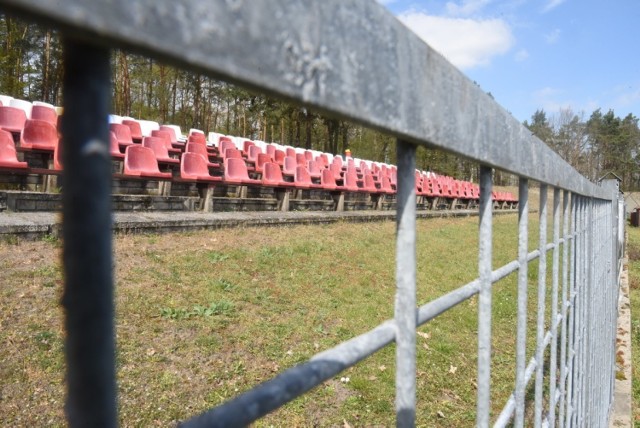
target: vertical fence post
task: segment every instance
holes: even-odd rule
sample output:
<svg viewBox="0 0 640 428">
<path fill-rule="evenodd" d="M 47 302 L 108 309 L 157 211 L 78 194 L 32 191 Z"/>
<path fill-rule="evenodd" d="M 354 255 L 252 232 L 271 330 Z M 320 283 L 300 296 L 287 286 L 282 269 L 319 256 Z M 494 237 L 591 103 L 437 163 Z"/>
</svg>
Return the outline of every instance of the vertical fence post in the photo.
<svg viewBox="0 0 640 428">
<path fill-rule="evenodd" d="M 477 397 L 477 416 L 476 427 L 485 428 L 489 426 L 490 414 L 490 382 L 491 352 L 492 304 L 492 283 L 491 279 L 492 265 L 492 213 L 493 209 L 492 190 L 492 168 L 482 166 L 480 170 L 480 203 L 479 252 L 479 275 L 480 285 L 478 309 L 478 356 Z"/>
<path fill-rule="evenodd" d="M 524 426 L 524 416 L 525 410 L 524 406 L 525 390 L 526 385 L 525 380 L 525 373 L 527 361 L 526 348 L 527 326 L 527 315 L 528 309 L 527 305 L 528 295 L 528 212 L 529 208 L 528 201 L 528 180 L 525 178 L 520 178 L 519 185 L 519 215 L 518 262 L 519 266 L 518 275 L 517 329 L 516 356 L 516 376 L 515 399 L 516 404 L 515 413 L 515 427 L 520 428 Z"/>
<path fill-rule="evenodd" d="M 564 240 L 563 244 L 562 267 L 562 283 L 561 306 L 561 313 L 562 319 L 561 323 L 560 358 L 560 376 L 559 389 L 560 393 L 559 402 L 559 411 L 558 420 L 560 428 L 563 428 L 565 424 L 565 412 L 567 389 L 567 367 L 568 363 L 567 352 L 567 344 L 568 336 L 567 332 L 568 324 L 567 318 L 569 309 L 569 293 L 568 288 L 569 284 L 568 280 L 570 235 L 569 234 L 569 191 L 563 191 L 563 212 L 562 233 Z"/>
<path fill-rule="evenodd" d="M 398 140 L 397 145 L 398 174 L 397 183 L 397 233 L 396 256 L 396 280 L 397 288 L 395 304 L 395 319 L 397 331 L 396 338 L 396 401 L 397 427 L 415 427 L 416 385 L 416 331 L 417 317 L 416 294 L 416 203 L 415 180 L 415 160 L 416 146 L 410 143 Z"/>
<path fill-rule="evenodd" d="M 566 413 L 565 426 L 572 426 L 575 410 L 576 356 L 577 352 L 576 347 L 576 330 L 575 326 L 576 318 L 576 304 L 577 300 L 576 295 L 577 249 L 578 232 L 577 223 L 578 199 L 576 194 L 572 192 L 571 201 L 571 225 L 570 230 L 572 238 L 570 244 L 569 279 L 569 294 L 568 305 L 569 307 L 567 341 L 568 353 L 567 357 L 568 361 L 567 374 L 567 409 Z"/>
<path fill-rule="evenodd" d="M 554 188 L 553 209 L 553 241 L 554 245 L 552 259 L 552 280 L 551 313 L 551 340 L 550 363 L 550 372 L 549 377 L 550 381 L 549 394 L 549 424 L 551 428 L 555 428 L 556 414 L 556 409 L 557 367 L 557 349 L 558 299 L 559 277 L 559 255 L 560 251 L 559 247 L 560 235 L 560 188 Z"/>
<path fill-rule="evenodd" d="M 117 427 L 114 319 L 111 240 L 111 161 L 109 153 L 107 120 L 110 102 L 110 59 L 108 50 L 65 38 L 64 43 L 64 111 L 62 127 L 63 139 L 63 238 L 64 242 L 63 257 L 65 285 L 62 301 L 65 312 L 66 341 L 65 346 L 67 370 L 68 393 L 66 409 L 69 425 L 73 427 Z"/>
<path fill-rule="evenodd" d="M 547 184 L 540 184 L 540 191 L 539 248 L 540 255 L 539 260 L 538 279 L 537 310 L 536 361 L 535 396 L 534 421 L 535 427 L 541 427 L 542 422 L 544 368 L 544 340 L 545 330 L 544 325 L 546 290 L 546 267 L 547 219 Z"/>
</svg>

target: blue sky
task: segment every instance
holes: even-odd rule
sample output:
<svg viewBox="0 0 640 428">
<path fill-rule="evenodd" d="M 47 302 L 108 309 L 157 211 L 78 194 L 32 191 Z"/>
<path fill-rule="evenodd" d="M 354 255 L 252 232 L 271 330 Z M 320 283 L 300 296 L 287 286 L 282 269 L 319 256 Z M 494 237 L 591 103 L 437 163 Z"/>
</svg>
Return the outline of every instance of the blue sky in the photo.
<svg viewBox="0 0 640 428">
<path fill-rule="evenodd" d="M 597 108 L 607 111 L 612 108 L 618 116 L 623 117 L 630 113 L 640 118 L 640 30 L 640 0 L 458 0 L 446 1 L 424 0 L 377 0 L 434 48 L 440 52 L 486 91 L 491 93 L 497 101 L 520 121 L 528 120 L 537 109 L 544 109 L 550 117 L 569 107 L 576 113 L 584 113 L 585 119 Z"/>
</svg>

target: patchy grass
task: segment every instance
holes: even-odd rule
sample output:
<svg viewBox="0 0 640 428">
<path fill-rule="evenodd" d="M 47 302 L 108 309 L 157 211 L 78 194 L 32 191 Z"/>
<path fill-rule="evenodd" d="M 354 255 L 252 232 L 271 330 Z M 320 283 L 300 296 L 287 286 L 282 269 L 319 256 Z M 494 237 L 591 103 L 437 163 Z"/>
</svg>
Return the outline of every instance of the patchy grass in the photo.
<svg viewBox="0 0 640 428">
<path fill-rule="evenodd" d="M 393 316 L 395 284 L 395 223 L 382 223 L 237 229 L 184 234 L 119 236 L 115 238 L 117 362 L 120 425 L 125 426 L 148 426 L 172 424 L 222 402 L 325 349 L 364 332 Z M 58 304 L 61 292 L 60 245 L 55 239 L 38 242 L 0 243 L 0 362 L 1 391 L 0 418 L 4 426 L 64 426 L 64 378 L 62 313 Z M 475 419 L 477 300 L 472 298 L 419 329 L 418 344 L 418 424 L 424 426 L 471 426 Z M 394 346 L 390 346 L 258 422 L 256 426 L 333 426 L 394 425 Z M 418 300 L 421 305 L 477 277 L 477 218 L 418 220 Z M 513 389 L 514 380 L 516 323 L 516 278 L 514 274 L 494 286 L 493 309 L 492 415 L 495 419 Z M 494 226 L 494 268 L 517 258 L 516 215 L 495 217 Z M 537 263 L 528 268 L 531 284 L 528 346 L 530 356 L 535 342 L 535 322 Z M 537 246 L 536 215 L 531 216 L 530 248 Z"/>
<path fill-rule="evenodd" d="M 628 265 L 630 296 L 631 312 L 631 331 L 632 387 L 632 402 L 634 426 L 640 426 L 640 321 L 640 228 L 628 227 L 627 232 L 628 239 L 627 248 Z"/>
</svg>

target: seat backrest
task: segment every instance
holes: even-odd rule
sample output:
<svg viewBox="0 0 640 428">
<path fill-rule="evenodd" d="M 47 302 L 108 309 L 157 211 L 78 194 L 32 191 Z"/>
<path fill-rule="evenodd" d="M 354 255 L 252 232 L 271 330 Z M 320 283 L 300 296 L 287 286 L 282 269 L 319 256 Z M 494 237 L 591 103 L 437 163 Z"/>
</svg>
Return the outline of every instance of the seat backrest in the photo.
<svg viewBox="0 0 640 428">
<path fill-rule="evenodd" d="M 169 158 L 169 155 L 165 140 L 163 138 L 147 136 L 143 138 L 142 146 L 152 149 L 155 155 L 156 159 L 165 159 Z"/>
<path fill-rule="evenodd" d="M 169 135 L 170 143 L 177 143 L 178 141 L 178 137 L 175 130 L 174 126 L 166 125 L 161 125 L 159 131 L 165 132 Z"/>
<path fill-rule="evenodd" d="M 112 131 L 109 132 L 110 138 L 110 152 L 113 156 L 114 154 L 118 155 L 122 154 L 119 147 L 118 140 L 115 133 Z"/>
<path fill-rule="evenodd" d="M 31 119 L 32 104 L 31 102 L 24 100 L 14 98 L 10 101 L 9 106 L 17 108 L 22 109 L 25 113 L 27 119 Z"/>
<path fill-rule="evenodd" d="M 114 123 L 109 124 L 110 131 L 114 132 L 117 139 L 120 144 L 133 144 L 133 140 L 131 135 L 131 131 L 129 126 L 122 124 Z"/>
<path fill-rule="evenodd" d="M 210 177 L 208 169 L 207 160 L 200 154 L 193 152 L 183 152 L 181 159 L 181 163 L 180 172 L 181 178 L 188 179 L 195 179 L 203 177 Z"/>
<path fill-rule="evenodd" d="M 57 130 L 56 130 L 55 126 L 48 122 L 43 120 L 33 119 L 27 119 L 22 134 L 21 141 L 28 147 L 34 144 L 38 145 L 42 148 L 49 148 L 53 150 L 57 144 L 58 140 Z"/>
<path fill-rule="evenodd" d="M 221 138 L 219 142 L 219 153 L 220 157 L 224 158 L 227 150 L 232 149 L 232 150 L 236 150 L 235 144 L 231 141 L 225 137 L 222 137 L 226 139 Z"/>
<path fill-rule="evenodd" d="M 225 153 L 223 157 L 224 159 L 231 158 L 241 159 L 244 162 L 241 151 L 235 148 L 229 148 L 225 150 Z"/>
<path fill-rule="evenodd" d="M 50 123 L 55 126 L 57 125 L 58 116 L 54 108 L 49 107 L 41 105 L 34 105 L 32 108 L 31 118 L 33 119 L 44 120 Z"/>
<path fill-rule="evenodd" d="M 262 165 L 263 171 L 263 175 L 262 180 L 264 184 L 278 184 L 284 182 L 284 179 L 279 165 L 275 163 L 271 162 L 265 162 L 263 166 Z"/>
<path fill-rule="evenodd" d="M 185 152 L 194 153 L 200 154 L 202 156 L 206 159 L 208 159 L 208 154 L 206 146 L 203 145 L 198 143 L 188 142 L 185 148 Z"/>
<path fill-rule="evenodd" d="M 305 153 L 296 153 L 295 156 L 297 164 L 302 166 L 306 166 L 307 162 L 307 160 L 304 154 Z"/>
<path fill-rule="evenodd" d="M 271 157 L 268 154 L 264 153 L 259 153 L 255 161 L 255 166 L 256 172 L 263 172 L 264 168 L 264 164 L 272 161 Z"/>
<path fill-rule="evenodd" d="M 297 166 L 297 162 L 295 158 L 291 156 L 285 156 L 283 164 L 283 173 L 287 174 L 288 175 L 295 175 Z"/>
<path fill-rule="evenodd" d="M 269 154 L 275 161 L 275 156 L 276 150 L 277 150 L 275 146 L 271 144 L 266 144 L 266 153 Z"/>
<path fill-rule="evenodd" d="M 248 171 L 245 163 L 242 158 L 235 158 L 226 158 L 224 161 L 224 168 L 225 178 L 240 180 L 249 180 Z M 233 148 L 229 150 L 234 150 Z"/>
<path fill-rule="evenodd" d="M 155 173 L 159 173 L 159 167 L 154 153 L 152 149 L 141 145 L 133 145 L 127 146 L 125 153 L 124 172 L 125 174 L 129 174 L 138 172 Z"/>
<path fill-rule="evenodd" d="M 139 122 L 135 120 L 125 119 L 122 123 L 130 128 L 130 130 L 131 136 L 134 141 L 141 141 L 143 136 L 142 133 L 141 127 Z"/>
<path fill-rule="evenodd" d="M 141 128 L 141 132 L 143 136 L 152 136 L 152 131 L 157 130 L 159 130 L 159 126 L 158 122 L 146 120 L 141 120 L 137 121 L 139 122 Z"/>
<path fill-rule="evenodd" d="M 15 145 L 13 139 L 12 135 L 8 131 L 0 130 L 0 161 L 7 163 L 16 163 L 18 162 Z"/>
<path fill-rule="evenodd" d="M 5 95 L 1 95 L 0 93 L 0 105 L 6 106 L 10 106 L 10 102 L 13 98 L 13 97 Z"/>
<path fill-rule="evenodd" d="M 286 147 L 285 150 L 286 156 L 290 156 L 295 158 L 296 154 L 296 152 L 295 148 L 291 147 Z"/>
<path fill-rule="evenodd" d="M 170 125 L 161 125 L 160 129 L 164 129 L 169 128 L 173 130 L 173 134 L 175 135 L 176 141 L 171 140 L 174 142 L 181 141 L 185 141 L 187 137 L 183 135 L 181 129 L 178 125 L 174 125 L 168 124 Z"/>
<path fill-rule="evenodd" d="M 263 154 L 263 153 L 262 149 L 258 146 L 254 144 L 252 144 L 248 146 L 247 158 L 250 160 L 255 161 L 257 160 L 259 154 Z"/>
<path fill-rule="evenodd" d="M 329 169 L 323 169 L 321 174 L 321 186 L 326 189 L 334 189 L 337 187 L 335 179 L 333 172 Z"/>
<path fill-rule="evenodd" d="M 296 168 L 295 179 L 294 179 L 296 184 L 308 185 L 312 185 L 312 181 L 306 166 L 302 165 L 298 165 Z"/>
<path fill-rule="evenodd" d="M 21 132 L 24 127 L 27 117 L 23 109 L 9 106 L 0 106 L 0 128 L 4 129 L 10 132 L 15 132 L 13 133 Z"/>
<path fill-rule="evenodd" d="M 243 144 L 242 148 L 243 152 L 248 154 L 249 152 L 250 147 L 255 146 L 255 144 L 253 141 L 247 140 L 243 140 Z"/>
<path fill-rule="evenodd" d="M 152 130 L 151 132 L 151 136 L 163 139 L 167 148 L 172 148 L 172 145 L 171 136 L 169 132 L 165 130 Z"/>
<path fill-rule="evenodd" d="M 274 153 L 274 161 L 278 164 L 282 166 L 286 157 L 286 155 L 284 151 L 277 149 L 276 149 Z"/>
</svg>

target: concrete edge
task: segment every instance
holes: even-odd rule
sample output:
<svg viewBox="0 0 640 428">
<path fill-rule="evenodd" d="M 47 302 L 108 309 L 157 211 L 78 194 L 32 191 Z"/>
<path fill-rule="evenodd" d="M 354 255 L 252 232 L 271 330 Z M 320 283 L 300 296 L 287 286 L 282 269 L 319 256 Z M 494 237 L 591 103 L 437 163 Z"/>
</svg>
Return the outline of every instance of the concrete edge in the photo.
<svg viewBox="0 0 640 428">
<path fill-rule="evenodd" d="M 629 290 L 629 283 L 628 260 L 625 256 L 622 263 L 622 271 L 620 279 L 618 306 L 617 339 L 616 337 L 616 367 L 613 404 L 609 424 L 609 428 L 618 427 L 632 427 L 632 371 L 631 348 L 631 314 Z"/>
</svg>

